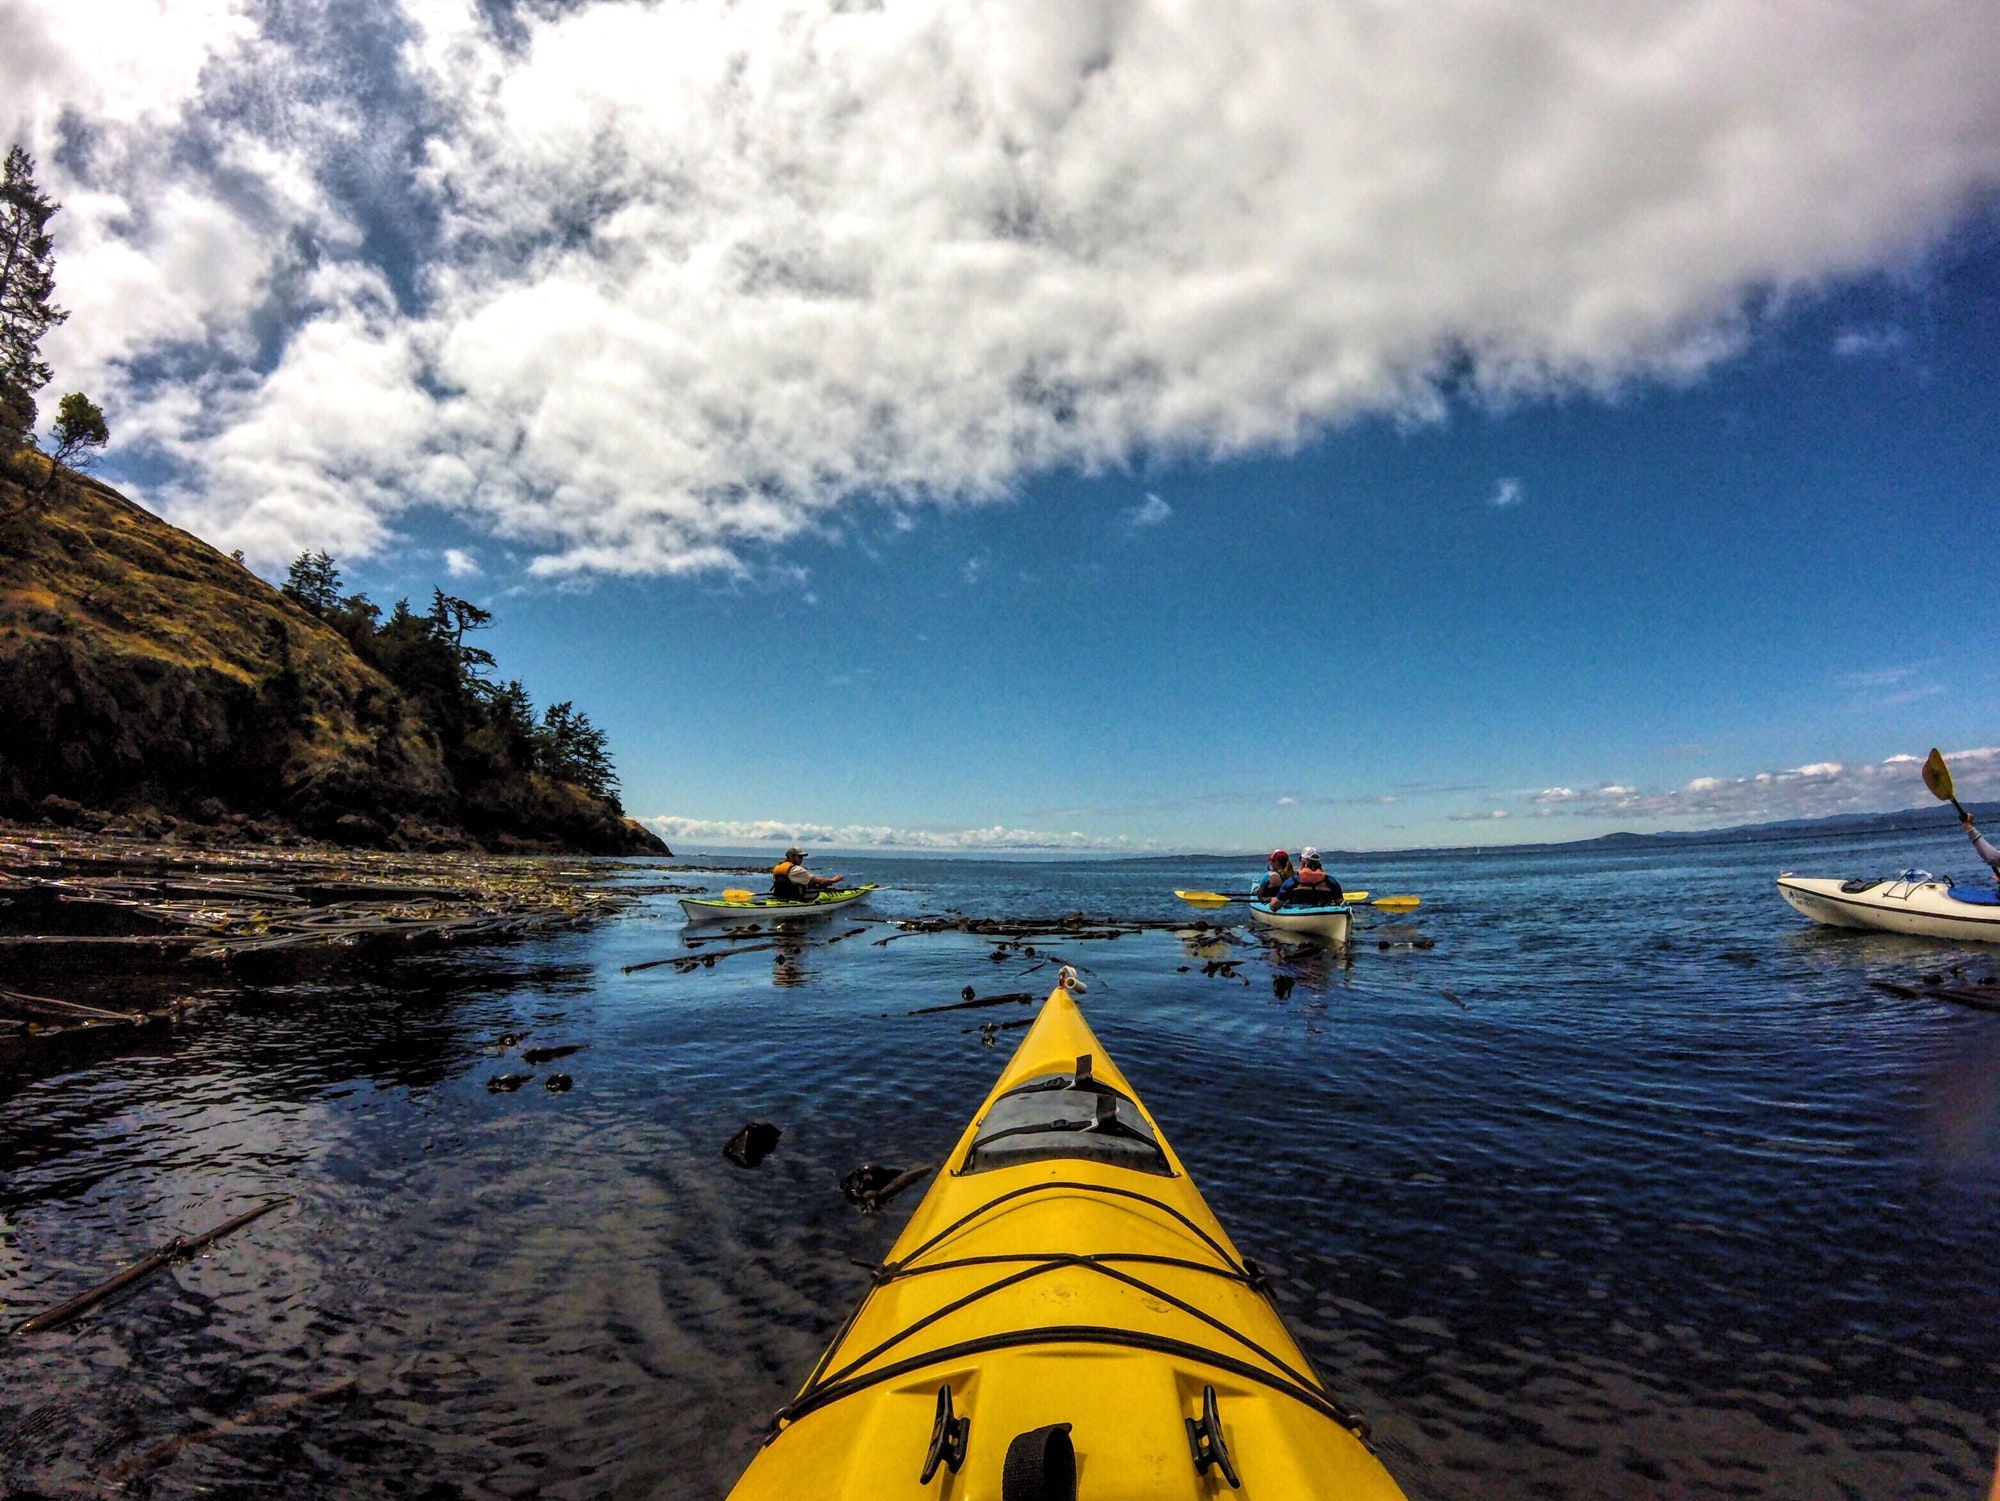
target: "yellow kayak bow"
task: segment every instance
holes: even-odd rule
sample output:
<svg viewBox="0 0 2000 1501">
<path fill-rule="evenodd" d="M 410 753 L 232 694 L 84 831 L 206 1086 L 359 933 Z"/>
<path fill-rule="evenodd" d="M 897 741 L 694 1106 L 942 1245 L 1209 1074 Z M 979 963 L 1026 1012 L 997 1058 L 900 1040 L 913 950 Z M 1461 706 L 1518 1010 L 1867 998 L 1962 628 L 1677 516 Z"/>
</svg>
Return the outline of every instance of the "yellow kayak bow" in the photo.
<svg viewBox="0 0 2000 1501">
<path fill-rule="evenodd" d="M 1276 1312 L 1257 1266 L 1234 1248 L 1156 1123 L 1094 1037 L 1067 988 L 1057 987 L 874 1278 L 874 1284 L 786 1409 L 731 1495 L 733 1501 L 1210 1501 L 1233 1492 L 1248 1501 L 1391 1501 L 1402 1493 L 1361 1438 L 1366 1426 L 1330 1393 Z"/>
</svg>

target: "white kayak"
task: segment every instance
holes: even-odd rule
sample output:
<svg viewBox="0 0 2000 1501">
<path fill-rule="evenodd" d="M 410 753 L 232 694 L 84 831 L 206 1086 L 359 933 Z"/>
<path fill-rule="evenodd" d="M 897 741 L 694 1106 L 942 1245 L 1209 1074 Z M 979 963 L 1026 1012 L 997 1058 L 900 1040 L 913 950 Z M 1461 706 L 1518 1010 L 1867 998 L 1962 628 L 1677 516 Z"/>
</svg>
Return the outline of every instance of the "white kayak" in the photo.
<svg viewBox="0 0 2000 1501">
<path fill-rule="evenodd" d="M 741 927 L 758 926 L 820 919 L 861 904 L 878 886 L 870 884 L 851 888 L 823 891 L 810 901 L 789 901 L 760 897 L 733 900 L 726 898 L 683 898 L 680 903 L 690 923 L 711 923 Z"/>
<path fill-rule="evenodd" d="M 1345 945 L 1350 937 L 1352 913 L 1347 905 L 1312 908 L 1287 907 L 1275 909 L 1266 902 L 1251 902 L 1250 907 L 1253 920 L 1260 925 L 1282 932 L 1311 937 L 1335 945 Z"/>
<path fill-rule="evenodd" d="M 1800 877 L 1784 871 L 1777 879 L 1779 891 L 1791 906 L 1814 921 L 1832 926 L 1871 929 L 1925 937 L 2000 943 L 2000 894 L 1990 888 L 1956 886 L 1925 871 L 1907 870 L 1894 877 L 1868 880 Z"/>
</svg>

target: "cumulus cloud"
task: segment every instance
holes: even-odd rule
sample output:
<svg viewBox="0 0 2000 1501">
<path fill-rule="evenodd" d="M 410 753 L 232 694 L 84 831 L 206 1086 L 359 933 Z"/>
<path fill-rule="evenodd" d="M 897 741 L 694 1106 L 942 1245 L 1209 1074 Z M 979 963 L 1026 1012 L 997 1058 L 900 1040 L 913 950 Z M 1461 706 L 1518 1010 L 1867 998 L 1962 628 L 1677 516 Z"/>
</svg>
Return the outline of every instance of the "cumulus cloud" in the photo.
<svg viewBox="0 0 2000 1501">
<path fill-rule="evenodd" d="M 1700 776 L 1675 789 L 1651 793 L 1615 783 L 1584 791 L 1560 787 L 1546 789 L 1533 799 L 1539 810 L 1595 818 L 1662 821 L 1693 820 L 1721 824 L 1891 811 L 1926 804 L 1932 800 L 1917 772 L 1923 758 L 1906 753 L 1856 765 L 1827 761 L 1739 777 Z M 1961 800 L 2000 797 L 2000 747 L 1979 747 L 1946 754 Z"/>
<path fill-rule="evenodd" d="M 1124 512 L 1127 523 L 1136 528 L 1155 526 L 1167 520 L 1172 514 L 1172 507 L 1157 494 L 1148 492 L 1142 503 Z"/>
<path fill-rule="evenodd" d="M 443 555 L 448 575 L 455 578 L 476 576 L 482 574 L 483 570 L 476 557 L 468 551 L 456 548 L 446 548 Z"/>
<path fill-rule="evenodd" d="M 908 507 L 1003 497 L 1034 473 L 1283 448 L 1358 415 L 1436 418 L 1447 386 L 1501 399 L 1695 374 L 1738 347 L 1750 312 L 1776 294 L 1907 258 L 2000 181 L 2000 10 L 1940 0 L 1891 7 L 1484 0 L 1385 10 L 1353 0 L 1195 0 L 1167 8 L 1110 0 L 697 0 L 540 5 L 497 0 L 108 1 L 86 30 L 63 0 L 5 0 L 0 124 L 38 153 L 58 198 L 62 293 L 78 313 L 50 344 L 63 381 L 112 393 L 119 441 L 165 478 L 147 493 L 174 518 L 266 562 L 321 544 L 357 557 L 386 546 L 410 506 L 440 506 L 555 572 L 741 569 L 744 549 L 785 540 L 859 500 Z"/>
<path fill-rule="evenodd" d="M 771 820 L 712 820 L 663 815 L 640 820 L 671 845 L 759 846 L 803 842 L 811 846 L 855 850 L 880 849 L 1011 852 L 1062 851 L 1093 852 L 1143 852 L 1154 847 L 1150 842 L 1092 836 L 1077 832 L 1055 832 L 995 826 L 984 828 L 932 829 L 866 825 L 832 825 Z"/>
<path fill-rule="evenodd" d="M 1489 498 L 1489 504 L 1496 509 L 1506 509 L 1519 504 L 1523 497 L 1521 482 L 1515 478 L 1503 478 L 1498 483 L 1494 492 Z"/>
</svg>

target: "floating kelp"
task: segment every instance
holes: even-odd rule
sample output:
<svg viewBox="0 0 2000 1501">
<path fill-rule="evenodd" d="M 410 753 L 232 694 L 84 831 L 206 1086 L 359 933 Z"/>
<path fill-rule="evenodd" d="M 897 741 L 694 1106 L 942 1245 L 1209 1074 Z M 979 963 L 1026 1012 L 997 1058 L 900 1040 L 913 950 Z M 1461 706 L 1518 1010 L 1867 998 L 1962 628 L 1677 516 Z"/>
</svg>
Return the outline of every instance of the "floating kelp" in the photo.
<svg viewBox="0 0 2000 1501">
<path fill-rule="evenodd" d="M 509 1073 L 492 1076 L 486 1081 L 487 1091 L 493 1093 L 510 1093 L 518 1090 L 536 1076 L 532 1074 L 519 1074 Z"/>
<path fill-rule="evenodd" d="M 782 941 L 774 940 L 749 944 L 725 950 L 672 956 L 622 967 L 621 972 L 627 974 L 641 972 L 670 965 L 679 973 L 685 974 L 702 967 L 713 968 L 717 960 L 747 953 L 766 951 L 780 947 Z"/>
<path fill-rule="evenodd" d="M 524 1048 L 520 1055 L 523 1063 L 538 1064 L 570 1056 L 586 1048 L 589 1044 L 567 1044 L 557 1046 Z"/>
<path fill-rule="evenodd" d="M 930 1164 L 906 1170 L 869 1163 L 861 1166 L 840 1180 L 839 1188 L 843 1196 L 865 1214 L 877 1213 L 881 1206 L 934 1170 Z"/>
</svg>

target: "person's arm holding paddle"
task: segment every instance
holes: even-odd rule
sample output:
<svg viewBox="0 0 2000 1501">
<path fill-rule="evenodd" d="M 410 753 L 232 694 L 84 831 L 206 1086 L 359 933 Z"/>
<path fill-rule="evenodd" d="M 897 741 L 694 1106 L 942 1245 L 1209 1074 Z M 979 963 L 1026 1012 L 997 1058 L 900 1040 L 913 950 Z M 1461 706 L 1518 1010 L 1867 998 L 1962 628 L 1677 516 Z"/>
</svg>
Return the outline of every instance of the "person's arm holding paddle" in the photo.
<svg viewBox="0 0 2000 1501">
<path fill-rule="evenodd" d="M 2000 851 L 1978 831 L 1970 815 L 1961 809 L 1960 821 L 1978 855 L 1993 871 L 1996 881 L 2000 881 Z"/>
</svg>

